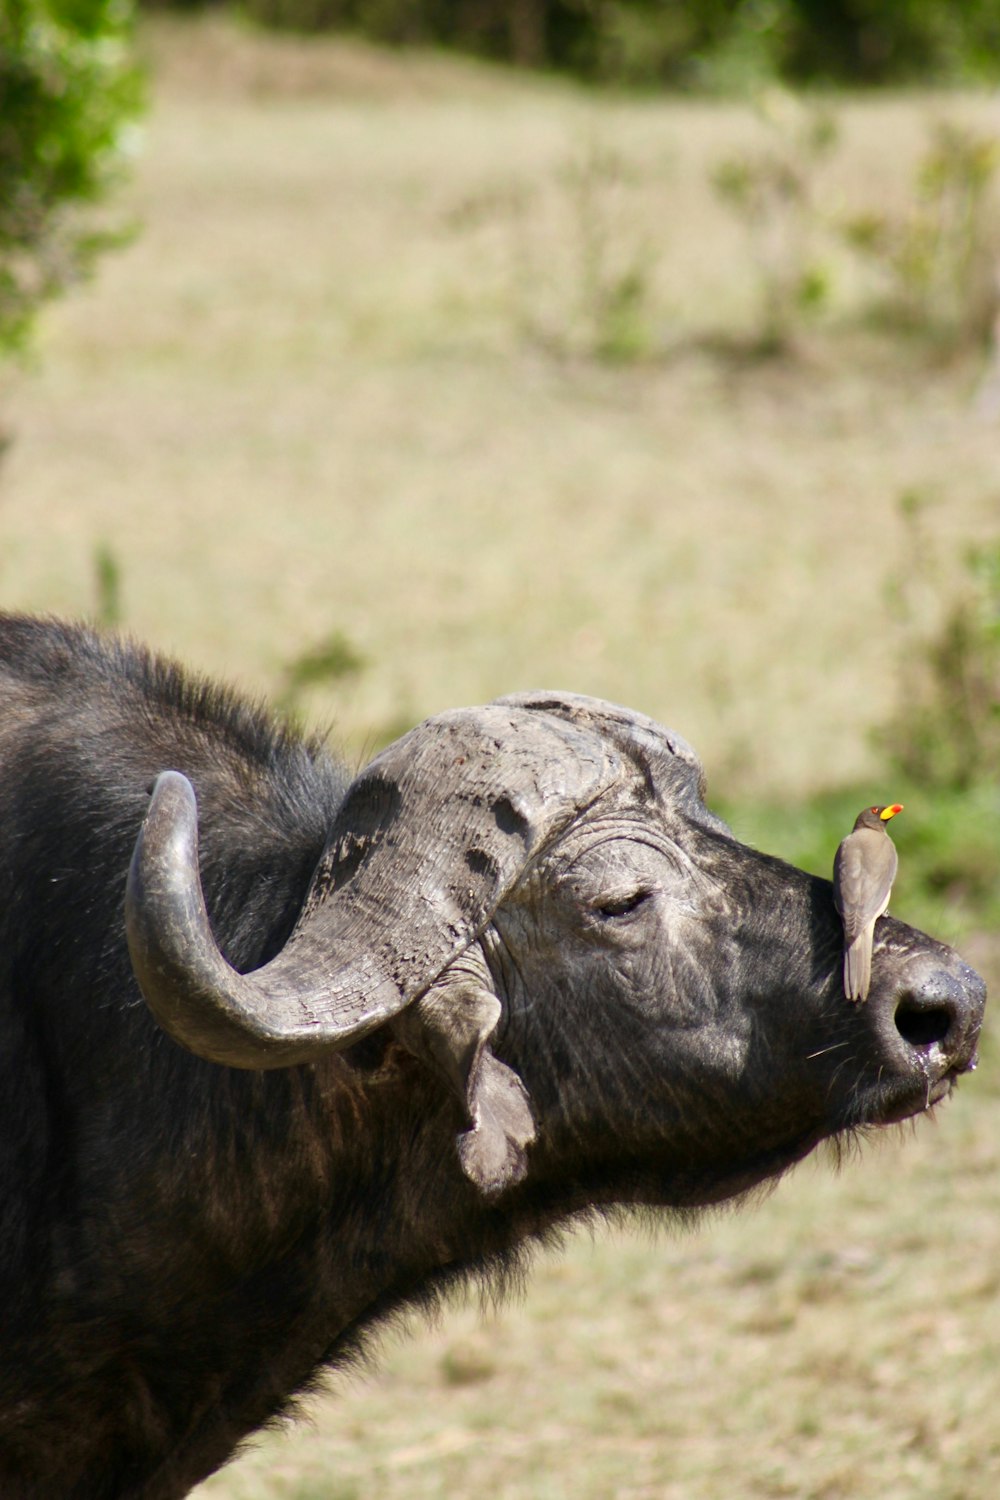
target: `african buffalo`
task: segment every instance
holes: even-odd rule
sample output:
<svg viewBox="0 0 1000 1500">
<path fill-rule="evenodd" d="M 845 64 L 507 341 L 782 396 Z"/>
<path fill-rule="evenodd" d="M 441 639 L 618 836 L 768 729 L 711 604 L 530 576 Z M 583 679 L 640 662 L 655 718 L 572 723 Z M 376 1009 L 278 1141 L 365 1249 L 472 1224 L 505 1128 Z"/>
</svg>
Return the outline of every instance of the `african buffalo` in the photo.
<svg viewBox="0 0 1000 1500">
<path fill-rule="evenodd" d="M 459 1278 L 509 1272 L 522 1248 L 579 1211 L 627 1203 L 686 1209 L 727 1199 L 781 1173 L 827 1136 L 913 1116 L 943 1098 L 974 1061 L 985 996 L 981 981 L 950 949 L 888 917 L 878 924 L 870 999 L 849 1005 L 840 984 L 841 930 L 828 883 L 743 846 L 704 805 L 700 762 L 682 739 L 640 715 L 587 697 L 537 692 L 435 717 L 401 738 L 352 780 L 322 749 L 233 698 L 134 648 L 58 623 L 0 616 L 0 1494 L 7 1500 L 177 1500 L 402 1304 L 427 1303 Z"/>
</svg>

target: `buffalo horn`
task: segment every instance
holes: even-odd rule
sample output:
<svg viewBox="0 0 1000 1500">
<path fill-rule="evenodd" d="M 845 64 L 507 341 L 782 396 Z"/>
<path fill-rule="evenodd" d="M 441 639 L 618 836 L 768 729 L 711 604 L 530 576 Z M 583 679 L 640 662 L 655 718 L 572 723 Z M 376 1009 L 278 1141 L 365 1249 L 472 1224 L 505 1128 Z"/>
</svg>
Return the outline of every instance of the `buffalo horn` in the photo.
<svg viewBox="0 0 1000 1500">
<path fill-rule="evenodd" d="M 479 709 L 454 711 L 427 721 L 383 751 L 349 788 L 294 931 L 279 955 L 252 973 L 241 974 L 224 958 L 213 934 L 199 876 L 197 808 L 192 784 L 179 771 L 165 771 L 158 777 L 133 856 L 126 895 L 126 927 L 132 963 L 142 994 L 163 1028 L 185 1047 L 214 1062 L 245 1068 L 280 1067 L 313 1059 L 322 1050 L 344 1048 L 398 1013 L 425 992 L 488 923 L 498 903 L 540 851 L 622 775 L 622 761 L 591 727 L 514 703 L 499 703 Z"/>
</svg>

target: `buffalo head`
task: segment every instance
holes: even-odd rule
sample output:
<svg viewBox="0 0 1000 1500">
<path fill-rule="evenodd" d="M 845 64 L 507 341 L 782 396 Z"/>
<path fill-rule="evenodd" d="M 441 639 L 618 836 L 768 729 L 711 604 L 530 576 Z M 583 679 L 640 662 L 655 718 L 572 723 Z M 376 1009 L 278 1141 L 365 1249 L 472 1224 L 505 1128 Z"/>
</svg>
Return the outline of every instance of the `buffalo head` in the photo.
<svg viewBox="0 0 1000 1500">
<path fill-rule="evenodd" d="M 846 1004 L 840 982 L 841 933 L 829 884 L 741 845 L 704 805 L 702 768 L 687 743 L 647 718 L 597 700 L 538 692 L 432 718 L 381 753 L 353 783 L 336 819 L 293 934 L 278 956 L 251 974 L 238 973 L 215 942 L 199 879 L 196 802 L 190 783 L 176 771 L 161 774 L 132 860 L 127 901 L 128 946 L 143 995 L 165 1030 L 200 1056 L 241 1068 L 279 1068 L 347 1049 L 378 1027 L 438 1070 L 465 1115 L 457 1149 L 465 1174 L 485 1193 L 559 1180 L 562 1200 L 699 1204 L 729 1196 L 774 1175 L 830 1134 L 903 1119 L 942 1099 L 974 1061 L 984 1002 L 983 983 L 952 951 L 889 917 L 878 924 L 871 995 L 863 1007 Z"/>
</svg>

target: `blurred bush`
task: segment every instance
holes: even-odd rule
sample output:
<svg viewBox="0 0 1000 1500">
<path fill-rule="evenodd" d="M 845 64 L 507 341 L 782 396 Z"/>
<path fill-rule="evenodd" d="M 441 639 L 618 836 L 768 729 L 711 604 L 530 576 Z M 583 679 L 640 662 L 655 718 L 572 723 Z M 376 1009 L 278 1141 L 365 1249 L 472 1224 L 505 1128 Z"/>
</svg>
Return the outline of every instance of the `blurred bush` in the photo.
<svg viewBox="0 0 1000 1500">
<path fill-rule="evenodd" d="M 838 788 L 778 804 L 759 800 L 712 799 L 740 839 L 825 879 L 831 879 L 835 850 L 863 806 L 898 799 L 905 809 L 891 831 L 899 852 L 900 865 L 891 908 L 891 913 L 948 941 L 959 942 L 975 930 L 995 932 L 1000 924 L 1000 803 L 996 783 L 982 783 L 965 791 L 945 790 L 908 779 L 897 771 L 888 771 L 882 782 Z"/>
<path fill-rule="evenodd" d="M 927 336 L 945 347 L 988 343 L 993 335 L 997 308 L 997 269 L 1000 264 L 1000 228 L 991 192 L 1000 162 L 1000 143 L 994 135 L 943 120 L 933 128 L 931 144 L 919 163 L 910 199 L 902 210 L 875 209 L 851 216 L 844 226 L 845 237 L 882 279 L 882 293 L 875 312 L 887 325 Z"/>
<path fill-rule="evenodd" d="M 343 631 L 335 629 L 287 662 L 282 671 L 275 704 L 285 717 L 296 722 L 301 720 L 304 700 L 311 689 L 335 687 L 360 675 L 368 666 L 367 658 Z"/>
<path fill-rule="evenodd" d="M 872 83 L 996 76 L 1000 66 L 1000 8 L 991 0 L 691 0 L 411 0 L 242 0 L 245 12 L 261 23 L 306 31 L 325 29 L 350 30 L 384 43 L 444 45 L 523 65 L 568 70 L 590 78 L 630 85 L 670 84 L 728 89 L 767 78 Z M 199 0 L 141 0 L 149 7 L 191 9 Z"/>
<path fill-rule="evenodd" d="M 711 178 L 716 191 L 741 220 L 747 229 L 751 262 L 756 270 L 760 301 L 756 341 L 759 352 L 776 353 L 786 348 L 800 323 L 822 309 L 828 298 L 830 275 L 817 248 L 817 227 L 822 220 L 816 204 L 822 162 L 836 145 L 837 127 L 830 113 L 818 107 L 806 107 L 785 90 L 776 87 L 763 91 L 758 101 L 758 114 L 768 128 L 767 144 L 720 161 Z"/>
<path fill-rule="evenodd" d="M 901 643 L 897 669 L 898 701 L 890 720 L 878 733 L 878 741 L 895 771 L 932 792 L 966 792 L 979 785 L 992 785 L 994 800 L 1000 802 L 1000 539 L 968 547 L 960 556 L 957 569 L 951 568 L 924 532 L 923 515 L 929 501 L 920 492 L 906 492 L 899 506 L 904 525 L 904 544 L 900 570 L 890 584 L 890 603 L 897 619 Z"/>
<path fill-rule="evenodd" d="M 130 52 L 131 0 L 4 0 L 0 10 L 0 357 L 23 346 L 39 306 L 87 271 L 99 253 L 123 238 L 123 225 L 110 223 L 100 208 L 127 155 L 128 133 L 141 103 L 141 83 Z"/>
<path fill-rule="evenodd" d="M 899 571 L 890 582 L 888 605 L 896 627 L 894 679 L 897 697 L 875 737 L 886 766 L 880 783 L 833 788 L 798 802 L 723 801 L 722 811 L 741 838 L 829 879 L 834 851 L 863 805 L 900 800 L 906 812 L 892 832 L 900 852 L 900 870 L 893 901 L 894 914 L 956 942 L 972 930 L 1000 931 L 1000 538 L 970 548 L 954 559 L 943 555 L 924 525 L 931 500 L 927 493 L 908 491 L 899 500 L 903 532 Z"/>
<path fill-rule="evenodd" d="M 519 273 L 514 290 L 520 326 L 530 340 L 560 356 L 583 356 L 614 364 L 640 360 L 657 352 L 656 314 L 653 285 L 657 256 L 656 246 L 633 212 L 637 195 L 650 188 L 634 162 L 611 142 L 590 134 L 573 147 L 543 189 L 549 207 L 563 211 L 565 227 L 558 254 L 543 235 L 541 245 L 532 239 L 531 228 L 544 212 L 537 186 L 531 202 L 519 204 L 512 223 L 521 238 L 513 261 Z M 556 283 L 560 296 L 551 296 Z"/>
<path fill-rule="evenodd" d="M 122 569 L 119 555 L 108 541 L 103 541 L 94 548 L 93 559 L 95 594 L 94 620 L 99 629 L 116 630 L 123 624 Z"/>
</svg>

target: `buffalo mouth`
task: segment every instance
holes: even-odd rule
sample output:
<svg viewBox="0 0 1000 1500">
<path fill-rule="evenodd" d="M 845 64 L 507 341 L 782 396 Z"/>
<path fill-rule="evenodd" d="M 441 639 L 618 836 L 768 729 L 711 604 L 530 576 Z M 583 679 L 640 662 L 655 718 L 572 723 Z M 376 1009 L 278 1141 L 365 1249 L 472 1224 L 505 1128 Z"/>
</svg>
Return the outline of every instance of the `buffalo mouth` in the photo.
<svg viewBox="0 0 1000 1500">
<path fill-rule="evenodd" d="M 874 1087 L 866 1090 L 858 1099 L 853 1124 L 862 1127 L 891 1125 L 920 1116 L 947 1100 L 956 1087 L 962 1075 L 975 1070 L 978 1063 L 978 1050 L 974 1042 L 963 1050 L 959 1058 L 950 1057 L 935 1042 L 910 1057 L 908 1068 L 895 1073 L 887 1069 Z"/>
<path fill-rule="evenodd" d="M 962 1074 L 976 1069 L 985 1000 L 985 986 L 980 977 L 959 960 L 946 964 L 933 956 L 919 955 L 908 964 L 904 984 L 875 998 L 870 1014 L 877 1043 L 878 1080 L 859 1103 L 867 1103 L 868 1110 L 859 1109 L 858 1124 L 889 1125 L 921 1115 L 948 1097 Z"/>
<path fill-rule="evenodd" d="M 960 1071 L 953 1069 L 937 1080 L 927 1079 L 920 1088 L 908 1087 L 906 1092 L 889 1099 L 877 1113 L 872 1122 L 877 1125 L 891 1125 L 919 1116 L 948 1098 L 957 1084 Z"/>
</svg>

